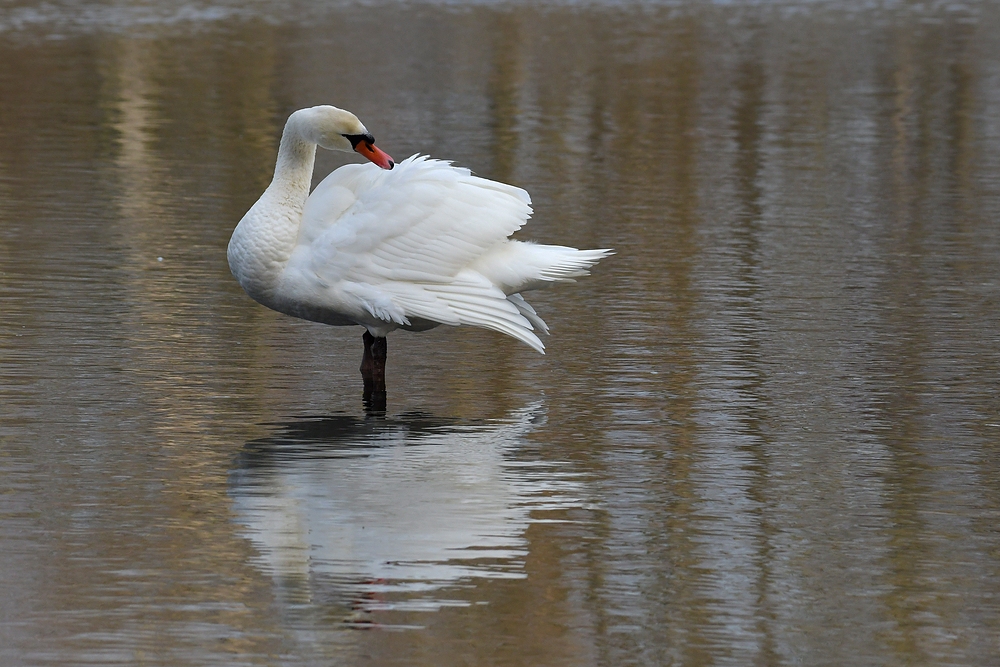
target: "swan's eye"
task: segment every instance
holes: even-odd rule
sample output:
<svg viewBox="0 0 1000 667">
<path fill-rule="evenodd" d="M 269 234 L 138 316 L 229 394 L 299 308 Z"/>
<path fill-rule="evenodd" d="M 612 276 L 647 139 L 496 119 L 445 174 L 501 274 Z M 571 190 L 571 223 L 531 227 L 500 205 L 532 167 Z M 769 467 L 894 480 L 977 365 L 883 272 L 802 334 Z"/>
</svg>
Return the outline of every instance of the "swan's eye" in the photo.
<svg viewBox="0 0 1000 667">
<path fill-rule="evenodd" d="M 364 135 L 355 134 L 355 135 L 344 134 L 343 136 L 350 142 L 353 149 L 356 149 L 359 143 L 364 140 Z"/>
<path fill-rule="evenodd" d="M 359 143 L 363 141 L 370 146 L 370 145 L 374 144 L 374 137 L 369 133 L 364 134 L 343 134 L 342 136 L 347 139 L 352 144 L 352 148 L 356 150 Z"/>
</svg>

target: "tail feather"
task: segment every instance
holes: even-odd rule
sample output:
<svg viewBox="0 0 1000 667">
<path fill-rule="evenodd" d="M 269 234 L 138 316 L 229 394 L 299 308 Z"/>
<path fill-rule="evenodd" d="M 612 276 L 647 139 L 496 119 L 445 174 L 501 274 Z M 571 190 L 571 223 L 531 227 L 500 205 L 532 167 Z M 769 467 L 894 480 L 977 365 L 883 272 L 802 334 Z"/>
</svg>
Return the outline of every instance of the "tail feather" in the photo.
<svg viewBox="0 0 1000 667">
<path fill-rule="evenodd" d="M 591 267 L 603 258 L 614 253 L 609 249 L 580 250 L 570 247 L 538 244 L 508 240 L 484 255 L 452 280 L 444 283 L 414 283 L 392 282 L 380 287 L 391 295 L 391 302 L 407 317 L 453 325 L 470 325 L 492 329 L 522 341 L 543 354 L 545 346 L 534 332 L 545 334 L 549 331 L 545 322 L 522 296 L 520 292 L 588 275 Z"/>
<path fill-rule="evenodd" d="M 590 274 L 589 269 L 603 258 L 614 253 L 609 249 L 599 249 L 581 250 L 560 246 L 538 246 L 547 250 L 551 249 L 552 263 L 542 269 L 539 274 L 542 279 L 548 281 L 563 281 L 574 282 L 575 278 L 586 276 Z"/>
<path fill-rule="evenodd" d="M 516 241 L 507 241 L 482 257 L 471 267 L 509 295 L 532 289 L 542 288 L 553 282 L 565 281 L 572 282 L 576 278 L 589 275 L 589 269 L 603 258 L 614 253 L 609 249 L 598 249 L 582 250 L 564 246 L 546 245 Z"/>
</svg>

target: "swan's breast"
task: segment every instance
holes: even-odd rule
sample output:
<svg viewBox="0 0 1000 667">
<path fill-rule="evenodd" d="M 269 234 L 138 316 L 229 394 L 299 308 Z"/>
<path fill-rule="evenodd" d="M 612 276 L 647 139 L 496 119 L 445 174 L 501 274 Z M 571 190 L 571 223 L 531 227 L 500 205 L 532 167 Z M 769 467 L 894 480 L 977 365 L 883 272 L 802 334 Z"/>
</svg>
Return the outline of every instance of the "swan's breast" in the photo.
<svg viewBox="0 0 1000 667">
<path fill-rule="evenodd" d="M 288 219 L 290 213 L 269 213 L 259 200 L 238 224 L 230 240 L 227 250 L 227 257 L 231 271 L 243 289 L 258 302 L 263 304 L 275 287 L 294 247 L 297 225 Z"/>
</svg>

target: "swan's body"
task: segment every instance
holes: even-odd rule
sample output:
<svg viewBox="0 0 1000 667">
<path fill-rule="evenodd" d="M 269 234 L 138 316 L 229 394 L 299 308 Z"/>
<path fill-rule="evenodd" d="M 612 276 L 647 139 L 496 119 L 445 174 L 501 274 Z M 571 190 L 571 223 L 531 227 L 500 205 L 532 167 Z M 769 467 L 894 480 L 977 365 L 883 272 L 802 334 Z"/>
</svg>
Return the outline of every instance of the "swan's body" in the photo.
<svg viewBox="0 0 1000 667">
<path fill-rule="evenodd" d="M 332 107 L 316 107 L 292 113 L 283 133 L 273 182 L 238 224 L 228 247 L 229 264 L 235 277 L 250 296 L 267 307 L 292 316 L 333 325 L 361 324 L 377 339 L 397 328 L 423 330 L 442 324 L 480 326 L 509 334 L 543 353 L 544 347 L 534 330 L 547 332 L 547 327 L 519 292 L 589 274 L 587 269 L 610 252 L 527 243 L 508 239 L 531 215 L 530 199 L 525 190 L 473 176 L 470 172 L 430 158 L 414 156 L 393 167 L 392 159 L 374 147 L 371 136 L 353 115 Z M 376 164 L 351 164 L 335 170 L 309 194 L 317 144 L 337 150 L 352 150 L 348 142 Z"/>
</svg>

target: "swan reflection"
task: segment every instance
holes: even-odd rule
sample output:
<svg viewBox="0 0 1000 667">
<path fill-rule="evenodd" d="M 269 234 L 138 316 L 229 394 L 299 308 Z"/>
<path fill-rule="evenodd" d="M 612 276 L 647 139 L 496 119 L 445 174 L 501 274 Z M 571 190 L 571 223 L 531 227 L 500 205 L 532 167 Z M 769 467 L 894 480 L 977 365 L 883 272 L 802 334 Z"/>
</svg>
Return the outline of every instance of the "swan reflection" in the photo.
<svg viewBox="0 0 1000 667">
<path fill-rule="evenodd" d="M 532 522 L 558 520 L 549 511 L 583 507 L 583 482 L 557 464 L 528 456 L 526 436 L 544 420 L 543 408 L 537 403 L 496 421 L 469 423 L 417 415 L 375 419 L 341 416 L 299 420 L 280 425 L 275 436 L 247 443 L 230 480 L 234 511 L 261 555 L 259 565 L 273 575 L 280 600 L 303 605 L 338 599 L 355 611 L 381 609 L 432 610 L 446 604 L 466 603 L 435 598 L 430 592 L 446 586 L 468 585 L 476 578 L 523 578 L 528 545 L 524 532 Z"/>
</svg>

